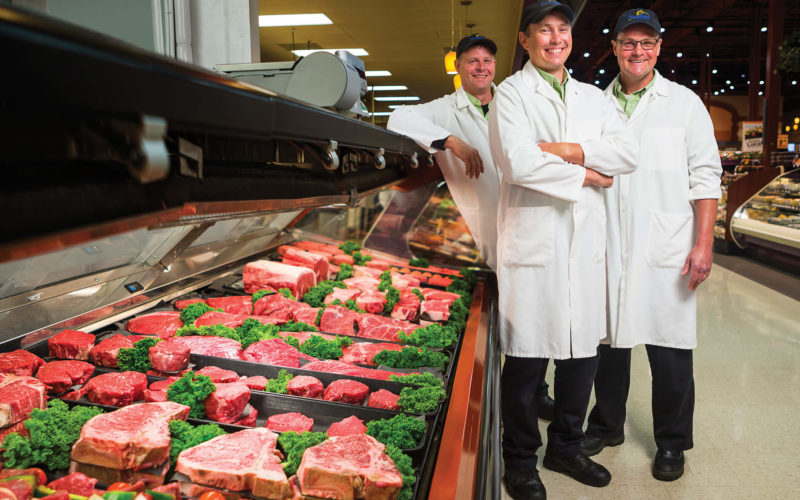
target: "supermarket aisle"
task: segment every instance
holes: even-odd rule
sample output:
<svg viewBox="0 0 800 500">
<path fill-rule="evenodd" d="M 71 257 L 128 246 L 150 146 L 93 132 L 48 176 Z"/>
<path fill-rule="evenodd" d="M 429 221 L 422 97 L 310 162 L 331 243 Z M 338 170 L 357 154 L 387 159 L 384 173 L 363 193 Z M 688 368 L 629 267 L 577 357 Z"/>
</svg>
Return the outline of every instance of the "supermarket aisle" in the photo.
<svg viewBox="0 0 800 500">
<path fill-rule="evenodd" d="M 698 299 L 698 347 L 695 351 L 696 402 L 694 432 L 695 448 L 687 452 L 685 475 L 672 484 L 655 480 L 650 473 L 651 462 L 656 450 L 652 437 L 649 369 L 644 348 L 638 346 L 633 353 L 631 386 L 625 435 L 627 440 L 622 446 L 606 449 L 594 458 L 610 470 L 614 479 L 606 488 L 592 488 L 541 467 L 543 448 L 539 453 L 541 475 L 551 499 L 710 499 L 797 498 L 800 490 L 800 434 L 797 423 L 800 406 L 800 303 L 716 264 L 710 277 L 700 289 Z M 540 421 L 540 431 L 546 436 L 546 424 Z"/>
</svg>

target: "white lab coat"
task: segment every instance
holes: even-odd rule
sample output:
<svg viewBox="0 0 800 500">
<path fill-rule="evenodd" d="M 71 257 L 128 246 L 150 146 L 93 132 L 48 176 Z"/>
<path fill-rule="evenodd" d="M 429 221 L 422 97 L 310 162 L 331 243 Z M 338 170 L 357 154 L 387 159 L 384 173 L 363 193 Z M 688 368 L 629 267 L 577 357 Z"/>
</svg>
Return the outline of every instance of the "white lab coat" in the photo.
<svg viewBox="0 0 800 500">
<path fill-rule="evenodd" d="M 424 104 L 400 107 L 393 112 L 387 124 L 389 130 L 408 136 L 430 153 L 434 153 L 452 196 L 467 225 L 484 260 L 491 269 L 496 269 L 497 215 L 497 204 L 499 189 L 499 178 L 490 153 L 487 120 L 469 100 L 464 89 L 460 87 L 454 93 Z M 441 151 L 430 147 L 432 142 L 446 138 L 450 135 L 455 135 L 477 150 L 483 162 L 484 172 L 476 180 L 466 177 L 465 164 L 449 150 Z"/>
<path fill-rule="evenodd" d="M 614 81 L 604 92 L 630 133 L 640 144 L 639 166 L 633 174 L 619 177 L 613 187 L 605 192 L 608 212 L 608 249 L 609 323 L 607 343 L 615 347 L 632 347 L 641 343 L 687 349 L 696 348 L 696 293 L 688 289 L 688 276 L 679 274 L 696 240 L 696 227 L 693 200 L 719 198 L 721 167 L 712 121 L 700 98 L 689 89 L 666 79 L 656 72 L 655 80 L 628 119 L 613 93 Z"/>
<path fill-rule="evenodd" d="M 636 143 L 624 133 L 624 126 L 599 89 L 572 79 L 567 83 L 565 103 L 530 63 L 498 86 L 489 118 L 489 139 L 495 163 L 502 173 L 498 214 L 498 275 L 501 348 L 504 354 L 520 357 L 582 358 L 594 356 L 601 339 L 605 337 L 606 286 L 605 281 L 605 259 L 606 219 L 602 188 L 582 186 L 586 169 L 538 149 L 539 142 L 579 142 L 585 154 L 585 166 L 610 176 L 634 171 L 637 154 Z"/>
</svg>

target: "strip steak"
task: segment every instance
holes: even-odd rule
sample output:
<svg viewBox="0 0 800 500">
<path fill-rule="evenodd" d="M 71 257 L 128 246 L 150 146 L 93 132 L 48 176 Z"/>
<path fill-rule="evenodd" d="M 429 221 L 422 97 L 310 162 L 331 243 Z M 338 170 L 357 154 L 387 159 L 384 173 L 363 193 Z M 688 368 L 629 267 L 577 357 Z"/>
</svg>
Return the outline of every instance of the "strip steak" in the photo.
<svg viewBox="0 0 800 500">
<path fill-rule="evenodd" d="M 328 437 L 353 435 L 358 434 L 366 434 L 367 428 L 361 419 L 353 415 L 333 424 L 328 428 L 327 433 Z"/>
<path fill-rule="evenodd" d="M 83 361 L 71 360 L 62 360 L 58 361 L 50 361 L 38 370 L 36 377 L 45 384 L 50 387 L 50 392 L 56 394 L 62 393 L 70 389 L 74 385 L 80 385 L 85 383 L 92 375 L 95 369 L 94 365 Z"/>
<path fill-rule="evenodd" d="M 175 311 L 163 311 L 161 312 L 156 312 L 130 319 L 125 326 L 127 330 L 134 333 L 149 335 L 155 335 L 161 338 L 168 338 L 173 337 L 178 329 L 183 326 L 183 322 L 180 317 L 181 312 Z"/>
<path fill-rule="evenodd" d="M 363 342 L 355 342 L 348 346 L 343 347 L 343 356 L 338 359 L 341 361 L 351 363 L 374 365 L 373 360 L 375 355 L 384 350 L 401 351 L 404 346 L 392 343 L 375 343 Z"/>
<path fill-rule="evenodd" d="M 134 341 L 142 339 L 137 336 L 129 336 L 117 334 L 101 341 L 90 350 L 89 355 L 90 361 L 97 365 L 107 367 L 114 368 L 118 368 L 118 354 L 120 349 L 125 348 L 133 348 Z"/>
<path fill-rule="evenodd" d="M 300 433 L 313 430 L 314 420 L 298 412 L 286 413 L 273 415 L 267 418 L 265 427 L 276 432 L 281 432 L 294 431 Z"/>
<path fill-rule="evenodd" d="M 160 372 L 178 372 L 187 368 L 189 364 L 190 356 L 190 349 L 186 345 L 174 342 L 172 339 L 167 341 L 159 342 L 148 350 L 148 356 L 153 369 Z"/>
<path fill-rule="evenodd" d="M 48 339 L 49 356 L 60 359 L 67 359 L 88 360 L 90 350 L 94 346 L 95 338 L 93 334 L 83 332 L 75 330 L 65 330 Z"/>
<path fill-rule="evenodd" d="M 45 408 L 47 397 L 47 386 L 37 379 L 32 377 L 3 374 L 0 378 L 0 427 L 8 426 L 28 418 L 33 408 Z"/>
<path fill-rule="evenodd" d="M 294 347 L 287 344 L 281 339 L 267 339 L 252 344 L 245 349 L 241 356 L 242 360 L 258 363 L 298 368 L 300 365 L 299 359 L 310 360 L 315 360 L 317 359 L 302 353 Z"/>
<path fill-rule="evenodd" d="M 36 372 L 45 362 L 38 356 L 28 351 L 21 349 L 4 353 L 0 353 L 0 374 L 10 374 L 20 376 L 33 376 Z"/>
<path fill-rule="evenodd" d="M 398 335 L 399 331 L 403 331 L 408 334 L 421 327 L 420 325 L 400 320 L 380 316 L 372 314 L 362 314 L 358 319 L 358 337 L 377 339 L 398 342 L 400 341 Z"/>
</svg>

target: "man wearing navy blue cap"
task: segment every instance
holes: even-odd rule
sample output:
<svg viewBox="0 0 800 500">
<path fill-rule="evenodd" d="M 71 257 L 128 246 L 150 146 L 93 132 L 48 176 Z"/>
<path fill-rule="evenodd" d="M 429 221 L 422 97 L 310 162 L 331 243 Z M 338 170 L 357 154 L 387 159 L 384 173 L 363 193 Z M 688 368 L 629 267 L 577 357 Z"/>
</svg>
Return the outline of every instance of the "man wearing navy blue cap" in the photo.
<svg viewBox="0 0 800 500">
<path fill-rule="evenodd" d="M 708 277 L 712 263 L 713 230 L 722 171 L 712 121 L 700 98 L 687 88 L 664 78 L 654 67 L 662 48 L 661 25 L 653 10 L 633 9 L 623 12 L 616 24 L 612 46 L 621 72 L 604 92 L 628 130 L 639 142 L 640 156 L 637 171 L 622 177 L 605 193 L 608 218 L 607 268 L 608 276 L 608 336 L 600 347 L 600 360 L 595 380 L 596 404 L 590 414 L 582 452 L 589 457 L 624 441 L 625 408 L 630 381 L 631 347 L 645 343 L 652 376 L 652 409 L 655 441 L 658 449 L 651 472 L 656 479 L 668 481 L 680 478 L 684 469 L 684 450 L 691 449 L 694 400 L 692 349 L 696 347 L 696 287 Z"/>
</svg>

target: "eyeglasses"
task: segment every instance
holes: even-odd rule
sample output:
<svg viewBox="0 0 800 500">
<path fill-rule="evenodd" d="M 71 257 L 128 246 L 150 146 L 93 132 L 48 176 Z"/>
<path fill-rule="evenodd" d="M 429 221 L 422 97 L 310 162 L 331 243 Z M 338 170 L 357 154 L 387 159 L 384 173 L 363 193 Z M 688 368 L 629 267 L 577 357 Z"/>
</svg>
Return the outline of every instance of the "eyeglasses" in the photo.
<svg viewBox="0 0 800 500">
<path fill-rule="evenodd" d="M 621 46 L 624 51 L 630 51 L 635 50 L 637 44 L 640 44 L 643 50 L 651 50 L 655 48 L 659 39 L 630 40 L 627 40 L 618 40 L 617 43 Z"/>
</svg>

